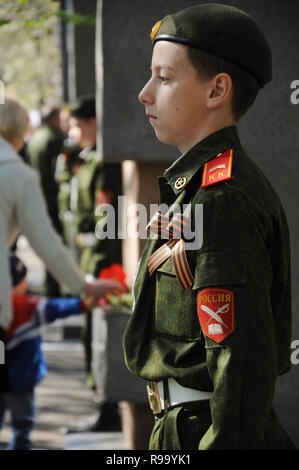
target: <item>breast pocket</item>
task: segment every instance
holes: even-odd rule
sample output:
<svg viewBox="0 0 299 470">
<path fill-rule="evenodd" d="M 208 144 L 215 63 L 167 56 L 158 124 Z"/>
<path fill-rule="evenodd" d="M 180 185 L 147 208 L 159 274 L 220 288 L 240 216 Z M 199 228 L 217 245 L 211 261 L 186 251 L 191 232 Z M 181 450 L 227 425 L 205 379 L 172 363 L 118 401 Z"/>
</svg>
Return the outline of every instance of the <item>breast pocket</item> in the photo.
<svg viewBox="0 0 299 470">
<path fill-rule="evenodd" d="M 191 287 L 184 290 L 181 289 L 177 280 L 171 258 L 169 258 L 156 272 L 156 292 L 155 315 L 155 327 L 157 332 L 160 333 L 177 337 L 181 339 L 190 340 L 200 340 L 201 336 L 201 331 L 196 312 L 196 293 Z"/>
</svg>

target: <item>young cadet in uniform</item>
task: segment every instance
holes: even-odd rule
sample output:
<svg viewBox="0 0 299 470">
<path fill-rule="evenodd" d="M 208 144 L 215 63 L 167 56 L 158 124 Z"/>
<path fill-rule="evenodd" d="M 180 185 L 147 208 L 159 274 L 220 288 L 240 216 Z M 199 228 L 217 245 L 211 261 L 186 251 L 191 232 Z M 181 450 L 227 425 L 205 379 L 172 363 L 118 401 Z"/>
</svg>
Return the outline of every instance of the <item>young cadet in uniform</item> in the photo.
<svg viewBox="0 0 299 470">
<path fill-rule="evenodd" d="M 278 197 L 263 173 L 243 149 L 239 139 L 236 124 L 253 102 L 259 89 L 271 80 L 271 51 L 263 34 L 250 16 L 236 8 L 217 4 L 203 4 L 166 16 L 153 27 L 151 38 L 153 42 L 152 76 L 138 96 L 159 140 L 177 146 L 182 154 L 159 179 L 161 202 L 169 207 L 166 213 L 154 215 L 149 225 L 151 232 L 141 259 L 134 284 L 135 305 L 123 340 L 127 366 L 132 372 L 148 381 L 149 399 L 156 418 L 150 442 L 150 449 L 293 449 L 293 444 L 281 426 L 272 404 L 276 378 L 290 370 L 291 305 L 289 236 L 285 214 Z M 197 239 L 202 225 L 194 222 L 197 206 L 203 205 L 203 244 L 187 250 L 187 241 L 177 216 L 172 217 L 176 204 L 182 209 L 184 225 L 190 223 Z M 170 240 L 161 238 L 167 228 Z"/>
</svg>

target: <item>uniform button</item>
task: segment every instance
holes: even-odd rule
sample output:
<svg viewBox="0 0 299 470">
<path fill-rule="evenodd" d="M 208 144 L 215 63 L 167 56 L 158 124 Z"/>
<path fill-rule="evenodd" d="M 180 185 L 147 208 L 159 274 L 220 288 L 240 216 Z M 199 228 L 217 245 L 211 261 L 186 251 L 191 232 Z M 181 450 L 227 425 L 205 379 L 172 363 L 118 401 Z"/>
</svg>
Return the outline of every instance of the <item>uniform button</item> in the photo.
<svg viewBox="0 0 299 470">
<path fill-rule="evenodd" d="M 175 181 L 175 185 L 174 186 L 176 190 L 178 190 L 182 189 L 185 185 L 187 181 L 186 177 L 180 177 Z"/>
</svg>

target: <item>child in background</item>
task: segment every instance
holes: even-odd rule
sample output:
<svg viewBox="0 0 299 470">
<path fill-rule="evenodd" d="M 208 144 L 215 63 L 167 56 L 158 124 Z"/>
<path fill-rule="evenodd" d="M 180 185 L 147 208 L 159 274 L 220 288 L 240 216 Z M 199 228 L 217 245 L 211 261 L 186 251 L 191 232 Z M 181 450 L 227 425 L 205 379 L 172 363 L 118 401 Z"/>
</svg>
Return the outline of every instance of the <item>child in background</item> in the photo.
<svg viewBox="0 0 299 470">
<path fill-rule="evenodd" d="M 34 425 L 36 411 L 34 397 L 35 387 L 47 374 L 48 370 L 46 360 L 42 351 L 42 326 L 60 319 L 90 311 L 97 305 L 98 299 L 93 297 L 89 297 L 83 300 L 78 297 L 64 298 L 40 298 L 26 294 L 27 288 L 26 274 L 27 270 L 22 261 L 13 254 L 10 254 L 10 266 L 12 285 L 13 318 L 6 332 L 6 344 L 5 361 L 7 368 L 9 387 L 9 392 L 0 395 L 0 405 L 0 429 L 3 420 L 5 408 L 10 411 L 13 430 L 13 437 L 7 448 L 11 450 L 29 450 L 32 446 L 30 435 Z"/>
</svg>

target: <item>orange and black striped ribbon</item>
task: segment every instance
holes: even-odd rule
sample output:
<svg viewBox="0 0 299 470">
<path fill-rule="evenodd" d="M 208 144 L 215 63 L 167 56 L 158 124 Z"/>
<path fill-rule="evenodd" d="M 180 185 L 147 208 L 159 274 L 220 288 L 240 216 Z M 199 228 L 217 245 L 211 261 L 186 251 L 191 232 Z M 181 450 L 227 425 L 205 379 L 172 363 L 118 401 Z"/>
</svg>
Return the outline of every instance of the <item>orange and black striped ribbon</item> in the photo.
<svg viewBox="0 0 299 470">
<path fill-rule="evenodd" d="M 156 212 L 147 226 L 147 230 L 153 232 L 161 238 L 168 238 L 169 240 L 149 257 L 148 266 L 149 274 L 152 275 L 155 270 L 165 261 L 171 256 L 177 279 L 181 288 L 185 289 L 192 286 L 194 279 L 187 260 L 186 251 L 186 243 L 182 237 L 183 231 L 183 227 L 190 224 L 190 219 L 186 216 L 178 213 L 174 215 L 171 221 L 159 212 Z"/>
</svg>

